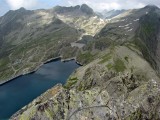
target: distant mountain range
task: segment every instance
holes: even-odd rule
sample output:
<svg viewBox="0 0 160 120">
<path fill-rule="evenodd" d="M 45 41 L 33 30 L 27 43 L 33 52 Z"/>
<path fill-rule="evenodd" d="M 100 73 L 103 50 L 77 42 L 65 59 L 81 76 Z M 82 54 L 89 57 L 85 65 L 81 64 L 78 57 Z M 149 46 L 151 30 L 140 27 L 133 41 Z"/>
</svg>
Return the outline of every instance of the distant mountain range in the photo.
<svg viewBox="0 0 160 120">
<path fill-rule="evenodd" d="M 105 10 L 101 12 L 99 13 L 100 12 L 96 13 L 102 17 L 102 18 L 109 19 L 114 17 L 128 10 L 113 10 L 107 11 L 109 10 Z"/>
</svg>

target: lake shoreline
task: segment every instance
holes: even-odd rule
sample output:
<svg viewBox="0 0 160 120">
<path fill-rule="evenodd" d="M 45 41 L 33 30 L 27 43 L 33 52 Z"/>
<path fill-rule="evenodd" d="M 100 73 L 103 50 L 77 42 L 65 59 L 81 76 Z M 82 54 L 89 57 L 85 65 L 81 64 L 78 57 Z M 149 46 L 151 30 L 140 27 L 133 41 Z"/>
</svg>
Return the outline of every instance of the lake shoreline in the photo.
<svg viewBox="0 0 160 120">
<path fill-rule="evenodd" d="M 47 64 L 47 62 L 42 66 L 35 72 L 29 72 L 31 73 L 25 75 L 21 75 L 5 83 L 0 87 L 1 90 L 0 95 L 1 93 L 0 100 L 0 119 L 5 119 L 9 118 L 15 113 L 25 106 L 27 105 L 35 99 L 40 96 L 48 90 L 55 86 L 55 85 L 60 84 L 61 84 L 63 88 L 63 85 L 66 84 L 68 78 L 76 69 L 80 67 L 75 61 L 74 59 L 61 60 L 60 58 L 52 59 L 51 58 L 49 63 L 49 60 Z M 36 68 L 40 65 L 39 63 Z M 35 70 L 37 69 L 32 69 L 32 71 Z M 12 99 L 9 98 L 12 97 Z"/>
<path fill-rule="evenodd" d="M 42 65 L 52 62 L 61 60 L 59 61 L 64 62 L 68 62 L 74 60 L 75 60 L 76 64 L 80 65 L 78 66 L 84 66 L 79 62 L 77 61 L 75 57 L 71 58 L 64 59 L 60 56 L 58 57 L 57 57 L 49 59 L 46 61 L 42 63 L 38 66 L 35 68 L 35 70 L 27 72 L 26 73 L 15 76 L 8 80 L 0 82 L 0 86 L 2 86 L 8 83 L 13 81 L 18 78 L 22 76 L 35 73 Z"/>
</svg>

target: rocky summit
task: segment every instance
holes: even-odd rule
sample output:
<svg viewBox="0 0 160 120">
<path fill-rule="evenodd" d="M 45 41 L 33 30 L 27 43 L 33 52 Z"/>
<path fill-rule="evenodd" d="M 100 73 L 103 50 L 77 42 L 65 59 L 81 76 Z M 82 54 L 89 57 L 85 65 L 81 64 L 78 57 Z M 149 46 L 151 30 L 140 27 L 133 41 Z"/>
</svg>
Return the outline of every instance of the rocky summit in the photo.
<svg viewBox="0 0 160 120">
<path fill-rule="evenodd" d="M 44 63 L 54 58 L 61 57 L 63 60 L 74 59 L 79 63 L 83 65 L 74 71 L 70 76 L 65 85 L 58 84 L 44 93 L 17 112 L 9 119 L 14 120 L 160 120 L 160 54 L 159 50 L 160 46 L 160 10 L 158 7 L 151 5 L 139 9 L 121 10 L 113 10 L 106 13 L 98 14 L 91 8 L 87 4 L 68 7 L 57 6 L 51 9 L 27 10 L 23 8 L 10 11 L 0 18 L 0 82 L 2 83 L 20 75 L 35 71 Z"/>
</svg>

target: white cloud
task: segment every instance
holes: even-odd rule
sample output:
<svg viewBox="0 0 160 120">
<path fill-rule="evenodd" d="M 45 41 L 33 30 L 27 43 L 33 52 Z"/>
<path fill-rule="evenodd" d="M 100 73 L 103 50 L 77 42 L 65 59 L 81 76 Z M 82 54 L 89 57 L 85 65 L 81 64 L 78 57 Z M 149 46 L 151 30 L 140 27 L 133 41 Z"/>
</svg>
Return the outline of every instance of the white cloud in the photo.
<svg viewBox="0 0 160 120">
<path fill-rule="evenodd" d="M 79 5 L 84 3 L 89 5 L 91 7 L 96 11 L 101 11 L 105 9 L 109 10 L 116 9 L 126 9 L 141 8 L 145 6 L 145 5 L 152 4 L 156 5 L 160 7 L 160 0 L 66 0 L 68 3 L 68 5 L 72 5 L 72 6 L 76 5 L 80 4 Z"/>
<path fill-rule="evenodd" d="M 23 7 L 29 9 L 36 6 L 38 2 L 36 1 L 38 0 L 6 0 L 6 1 L 12 10 L 13 9 L 17 9 L 21 7 Z"/>
<path fill-rule="evenodd" d="M 121 7 L 121 5 L 115 2 L 107 3 L 105 3 L 101 2 L 103 3 L 98 3 L 98 5 L 94 5 L 93 3 L 92 7 L 93 5 L 96 9 L 101 10 L 108 9 L 106 10 L 116 9 L 120 9 Z"/>
<path fill-rule="evenodd" d="M 144 5 L 152 4 L 156 5 L 160 7 L 160 0 L 5 0 L 8 5 L 9 5 L 11 9 L 17 9 L 21 7 L 24 7 L 28 9 L 46 8 L 55 7 L 53 6 L 60 4 L 58 5 L 67 6 L 72 6 L 84 4 L 84 3 L 88 5 L 96 11 L 101 11 L 105 9 L 109 10 L 116 9 L 127 9 L 140 8 L 146 6 Z"/>
</svg>

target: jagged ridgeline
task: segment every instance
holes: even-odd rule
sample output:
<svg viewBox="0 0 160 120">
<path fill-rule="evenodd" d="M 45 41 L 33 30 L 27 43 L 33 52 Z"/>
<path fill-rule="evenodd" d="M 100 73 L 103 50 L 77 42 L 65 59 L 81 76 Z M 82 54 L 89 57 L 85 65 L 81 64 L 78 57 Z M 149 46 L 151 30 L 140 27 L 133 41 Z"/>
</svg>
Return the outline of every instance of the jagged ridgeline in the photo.
<svg viewBox="0 0 160 120">
<path fill-rule="evenodd" d="M 160 10 L 158 7 L 150 5 L 140 9 L 116 11 L 110 11 L 104 14 L 109 16 L 109 19 L 105 19 L 106 16 L 101 18 L 101 15 L 96 13 L 89 7 L 85 4 L 72 7 L 65 7 L 57 6 L 51 9 L 45 10 L 39 10 L 29 11 L 22 8 L 18 10 L 9 12 L 0 18 L 0 80 L 3 82 L 13 77 L 36 70 L 41 64 L 50 59 L 57 57 L 62 57 L 63 59 L 74 58 L 83 65 L 79 68 L 68 78 L 67 83 L 63 86 L 59 84 L 46 92 L 12 116 L 11 119 L 18 120 L 22 119 L 37 120 L 41 119 L 52 120 L 88 120 L 92 119 L 99 120 L 111 120 L 109 119 L 118 120 L 156 120 L 160 119 L 160 91 L 159 66 L 160 23 Z"/>
</svg>

